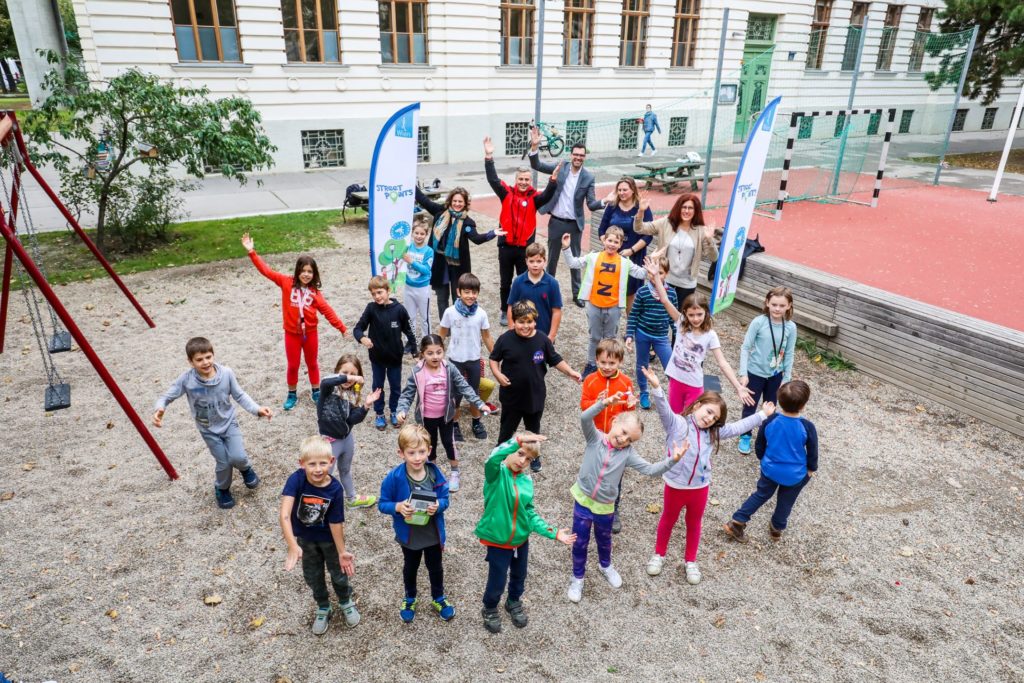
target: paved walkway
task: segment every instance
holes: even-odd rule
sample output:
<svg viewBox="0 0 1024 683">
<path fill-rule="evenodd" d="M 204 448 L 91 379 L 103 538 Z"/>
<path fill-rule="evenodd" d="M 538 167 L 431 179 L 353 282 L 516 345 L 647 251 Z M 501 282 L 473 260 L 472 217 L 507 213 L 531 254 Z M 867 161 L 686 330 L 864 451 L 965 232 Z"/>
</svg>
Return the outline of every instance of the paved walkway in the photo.
<svg viewBox="0 0 1024 683">
<path fill-rule="evenodd" d="M 192 220 L 340 208 L 347 185 L 367 182 L 368 169 L 334 170 L 253 175 L 245 186 L 219 176 L 208 177 L 198 182 L 198 187 L 185 195 L 185 209 Z M 886 176 L 892 179 L 903 178 L 930 183 L 935 166 L 902 161 L 915 154 L 930 153 L 936 145 L 934 136 L 895 136 L 890 150 Z M 440 178 L 444 186 L 463 185 L 474 195 L 490 195 L 491 191 L 486 182 L 482 162 L 464 162 L 453 164 L 425 164 L 420 166 L 420 178 L 425 181 Z M 34 184 L 29 183 L 28 199 L 36 227 L 40 230 L 59 230 L 65 227 L 65 220 Z M 982 132 L 955 134 L 950 146 L 950 153 L 1000 150 L 1005 140 L 1005 131 Z M 989 190 L 994 172 L 967 169 L 948 169 L 942 173 L 942 185 Z M 602 158 L 600 164 L 592 166 L 599 183 L 613 182 L 625 172 L 634 170 L 635 157 Z M 714 171 L 727 173 L 736 171 L 742 149 L 738 147 L 721 152 L 713 161 Z M 1001 191 L 1010 194 L 1024 195 L 1024 175 L 1007 174 L 1004 178 Z M 511 177 L 516 167 L 526 163 L 515 157 L 502 157 L 497 160 L 498 172 L 503 177 Z M 44 169 L 44 175 L 53 188 L 59 185 L 53 172 Z M 1024 129 L 1015 136 L 1015 147 L 1024 146 Z M 86 214 L 81 221 L 86 227 L 94 225 L 93 217 Z M 712 184 L 712 189 L 719 190 L 718 184 Z"/>
</svg>

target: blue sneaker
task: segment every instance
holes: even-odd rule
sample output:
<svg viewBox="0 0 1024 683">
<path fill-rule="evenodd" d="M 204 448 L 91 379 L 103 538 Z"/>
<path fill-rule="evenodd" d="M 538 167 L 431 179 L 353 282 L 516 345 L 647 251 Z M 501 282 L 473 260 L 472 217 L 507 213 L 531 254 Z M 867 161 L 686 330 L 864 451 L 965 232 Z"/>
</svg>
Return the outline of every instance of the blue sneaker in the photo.
<svg viewBox="0 0 1024 683">
<path fill-rule="evenodd" d="M 455 617 L 455 608 L 445 596 L 442 596 L 437 599 L 433 600 L 432 605 L 438 612 L 441 619 L 445 621 L 449 621 Z"/>
<path fill-rule="evenodd" d="M 400 617 L 404 623 L 411 623 L 415 618 L 417 599 L 415 598 L 406 597 L 404 599 L 402 607 L 400 611 Z"/>
<path fill-rule="evenodd" d="M 639 401 L 640 407 L 645 410 L 650 410 L 651 404 L 649 392 L 643 390 L 640 394 Z"/>
<path fill-rule="evenodd" d="M 314 403 L 318 404 L 320 396 L 320 391 L 317 387 L 311 390 L 311 398 Z"/>
<path fill-rule="evenodd" d="M 751 450 L 751 443 L 752 439 L 750 434 L 745 434 L 740 437 L 738 445 L 738 450 L 740 454 L 746 455 L 750 454 Z"/>
<path fill-rule="evenodd" d="M 241 473 L 245 486 L 250 489 L 254 489 L 258 487 L 260 479 L 252 467 L 242 472 Z"/>
<path fill-rule="evenodd" d="M 398 428 L 400 426 L 399 425 L 396 413 L 392 413 L 390 417 L 390 423 L 392 427 Z"/>
<path fill-rule="evenodd" d="M 382 431 L 386 429 L 387 425 L 387 422 L 384 416 L 382 414 L 377 416 L 375 422 L 375 428 Z"/>
<path fill-rule="evenodd" d="M 293 391 L 289 391 L 283 404 L 283 410 L 288 411 L 293 409 L 297 403 L 297 393 Z"/>
<path fill-rule="evenodd" d="M 229 509 L 234 507 L 235 501 L 229 489 L 221 489 L 215 486 L 215 494 L 217 505 L 222 509 Z"/>
</svg>

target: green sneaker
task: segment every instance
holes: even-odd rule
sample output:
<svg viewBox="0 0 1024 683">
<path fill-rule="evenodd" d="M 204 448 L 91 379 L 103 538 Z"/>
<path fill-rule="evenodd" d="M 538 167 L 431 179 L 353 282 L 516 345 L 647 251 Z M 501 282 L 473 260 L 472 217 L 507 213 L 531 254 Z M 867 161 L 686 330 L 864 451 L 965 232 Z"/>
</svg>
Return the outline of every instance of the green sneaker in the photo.
<svg viewBox="0 0 1024 683">
<path fill-rule="evenodd" d="M 312 633 L 315 635 L 322 635 L 327 631 L 332 611 L 330 607 L 319 607 L 316 611 L 314 621 L 312 627 Z"/>
<path fill-rule="evenodd" d="M 365 507 L 371 507 L 376 504 L 377 498 L 371 495 L 365 495 L 361 496 L 357 496 L 347 501 L 348 507 L 356 508 Z"/>
</svg>

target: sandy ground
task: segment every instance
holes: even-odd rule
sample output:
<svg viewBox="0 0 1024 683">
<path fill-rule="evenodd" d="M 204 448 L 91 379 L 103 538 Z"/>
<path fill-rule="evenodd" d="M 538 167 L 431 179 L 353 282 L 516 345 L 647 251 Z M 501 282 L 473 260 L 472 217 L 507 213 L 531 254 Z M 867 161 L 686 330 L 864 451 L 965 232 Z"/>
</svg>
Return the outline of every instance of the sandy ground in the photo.
<svg viewBox="0 0 1024 683">
<path fill-rule="evenodd" d="M 837 373 L 815 365 L 798 351 L 796 374 L 810 382 L 815 392 L 807 413 L 821 433 L 821 472 L 800 498 L 783 543 L 768 541 L 764 511 L 755 518 L 748 547 L 725 539 L 719 528 L 756 482 L 757 462 L 726 442 L 718 456 L 700 557 L 705 580 L 694 588 L 680 573 L 683 532 L 677 529 L 662 576 L 645 575 L 658 517 L 645 508 L 661 502 L 661 481 L 627 473 L 624 497 L 624 531 L 615 538 L 614 560 L 626 583 L 616 592 L 598 575 L 593 554 L 582 604 L 568 603 L 569 550 L 545 539 L 534 539 L 526 597 L 530 626 L 489 636 L 478 619 L 486 566 L 472 531 L 481 511 L 481 465 L 492 444 L 469 439 L 464 448 L 464 484 L 448 511 L 447 587 L 460 614 L 449 624 L 425 610 L 409 627 L 398 620 L 401 559 L 387 519 L 374 509 L 351 512 L 346 527 L 357 565 L 355 584 L 364 621 L 353 631 L 335 621 L 324 638 L 311 636 L 312 599 L 298 571 L 286 573 L 277 510 L 280 487 L 296 466 L 297 443 L 316 430 L 315 409 L 305 391 L 298 408 L 267 423 L 242 412 L 240 421 L 263 485 L 251 493 L 235 480 L 236 509 L 222 512 L 213 505 L 211 460 L 182 402 L 172 406 L 157 437 L 182 477 L 170 483 L 79 351 L 56 358 L 73 387 L 73 408 L 46 416 L 41 410 L 44 377 L 19 297 L 12 312 L 7 351 L 0 358 L 0 420 L 4 442 L 0 473 L 0 671 L 15 680 L 99 681 L 554 680 L 861 681 L 1024 680 L 1024 604 L 1020 513 L 1024 491 L 1019 439 L 856 373 Z M 284 358 L 277 290 L 243 261 L 168 270 L 126 278 L 158 325 L 149 331 L 109 281 L 60 287 L 62 297 L 140 414 L 148 421 L 153 400 L 186 365 L 182 346 L 190 335 L 207 335 L 253 397 L 277 410 L 284 393 Z M 544 472 L 536 476 L 537 508 L 552 522 L 568 526 L 581 445 L 577 386 L 555 372 L 549 378 Z M 366 303 L 365 228 L 352 224 L 338 230 L 339 249 L 317 252 L 328 298 L 351 324 Z M 385 473 L 397 463 L 395 429 L 380 434 L 367 423 L 357 429 L 356 481 L 362 492 L 376 492 Z M 570 306 L 558 346 L 576 368 L 582 367 L 586 335 L 584 315 Z M 473 247 L 488 311 L 497 309 L 495 248 Z M 322 324 L 321 365 L 332 366 L 340 352 L 358 349 Z M 743 329 L 725 313 L 717 323 L 728 357 L 735 363 Z M 652 411 L 639 449 L 652 460 L 662 448 L 663 430 Z M 295 256 L 270 257 L 274 266 L 288 271 Z M 223 599 L 216 607 L 203 604 L 214 593 Z"/>
</svg>

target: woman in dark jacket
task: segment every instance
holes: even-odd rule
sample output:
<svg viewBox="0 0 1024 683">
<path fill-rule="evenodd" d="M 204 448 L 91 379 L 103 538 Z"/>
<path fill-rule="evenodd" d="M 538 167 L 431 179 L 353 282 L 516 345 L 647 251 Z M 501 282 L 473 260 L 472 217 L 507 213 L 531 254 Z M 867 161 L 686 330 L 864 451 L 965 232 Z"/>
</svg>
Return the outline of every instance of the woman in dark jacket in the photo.
<svg viewBox="0 0 1024 683">
<path fill-rule="evenodd" d="M 466 188 L 456 187 L 449 192 L 443 205 L 430 200 L 417 186 L 415 192 L 416 202 L 433 217 L 434 221 L 429 243 L 435 252 L 430 283 L 436 294 L 439 319 L 457 295 L 456 286 L 460 275 L 471 272 L 469 240 L 480 245 L 506 233 L 500 229 L 481 234 L 477 232 L 475 222 L 468 216 L 470 197 Z"/>
</svg>

